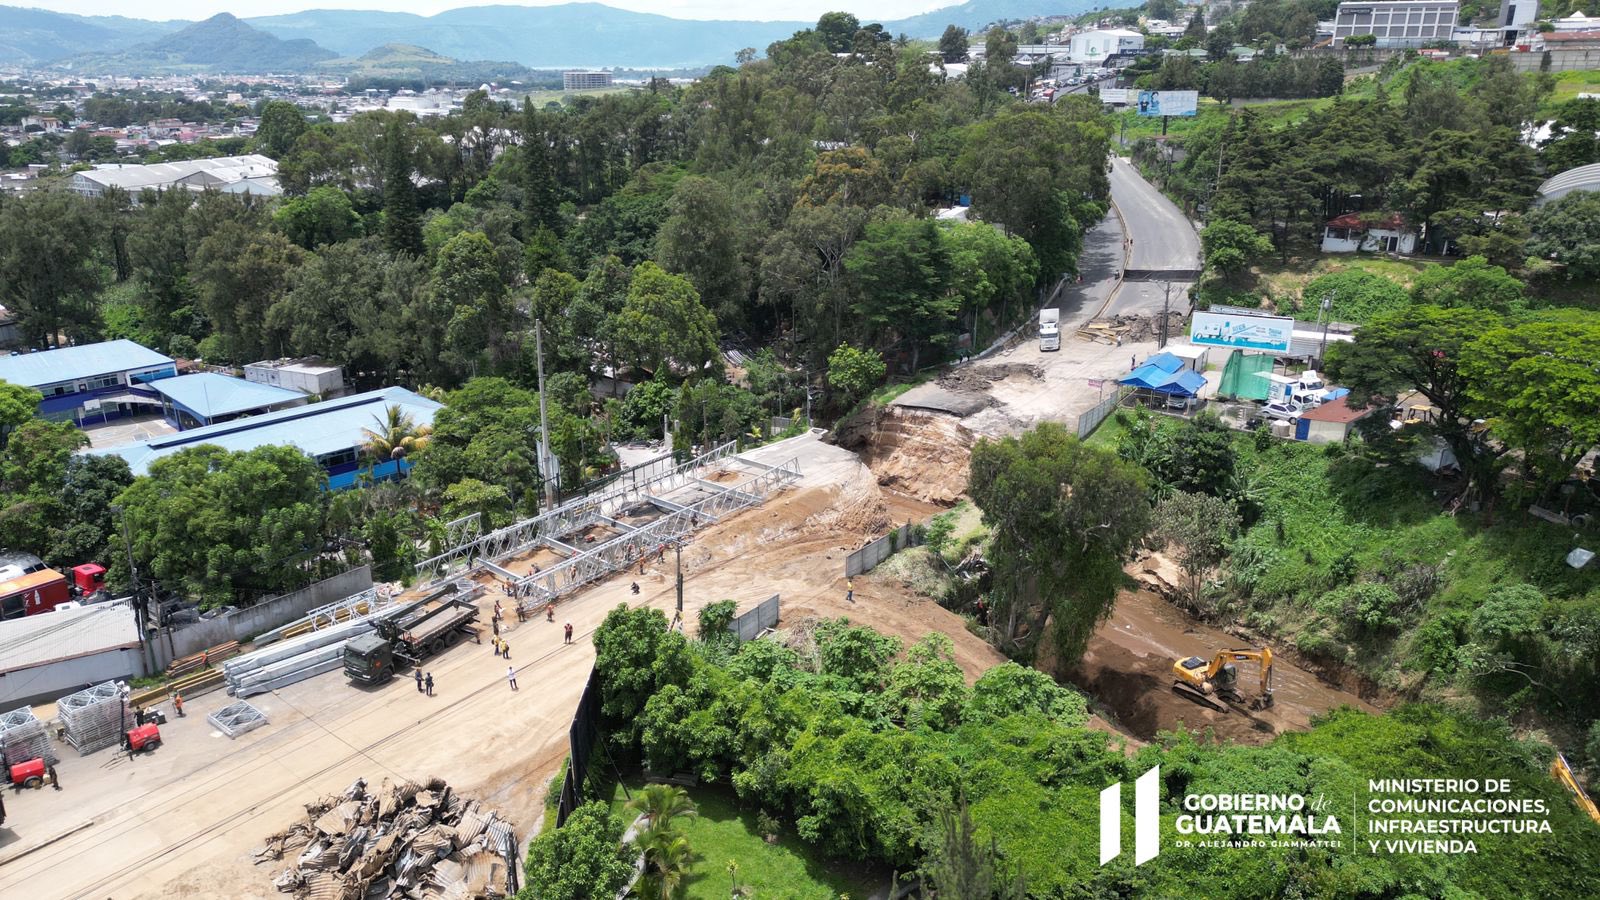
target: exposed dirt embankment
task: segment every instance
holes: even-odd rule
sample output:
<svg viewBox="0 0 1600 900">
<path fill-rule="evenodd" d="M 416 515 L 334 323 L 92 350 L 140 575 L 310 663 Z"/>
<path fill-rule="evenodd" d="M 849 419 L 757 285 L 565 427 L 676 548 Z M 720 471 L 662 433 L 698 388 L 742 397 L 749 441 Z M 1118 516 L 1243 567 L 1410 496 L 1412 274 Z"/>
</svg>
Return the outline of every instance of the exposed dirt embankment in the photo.
<svg viewBox="0 0 1600 900">
<path fill-rule="evenodd" d="M 866 409 L 837 430 L 835 440 L 839 446 L 856 452 L 872 471 L 881 487 L 920 501 L 946 506 L 956 503 L 966 488 L 970 448 L 977 438 L 954 417 L 945 414 L 892 406 Z"/>
</svg>

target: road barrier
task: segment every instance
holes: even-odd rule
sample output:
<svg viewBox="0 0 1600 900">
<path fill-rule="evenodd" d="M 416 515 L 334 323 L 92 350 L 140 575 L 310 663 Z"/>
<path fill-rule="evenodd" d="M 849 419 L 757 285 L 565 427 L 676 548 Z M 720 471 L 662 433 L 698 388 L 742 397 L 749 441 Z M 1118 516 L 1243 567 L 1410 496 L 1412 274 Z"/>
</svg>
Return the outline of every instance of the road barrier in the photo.
<svg viewBox="0 0 1600 900">
<path fill-rule="evenodd" d="M 847 557 L 845 563 L 845 573 L 847 577 L 853 577 L 870 571 L 890 556 L 901 549 L 921 544 L 921 539 L 917 526 L 907 523 L 862 547 Z"/>
<path fill-rule="evenodd" d="M 728 625 L 728 630 L 734 634 L 740 643 L 752 640 L 778 624 L 780 595 L 775 594 L 766 600 L 732 620 Z"/>
</svg>

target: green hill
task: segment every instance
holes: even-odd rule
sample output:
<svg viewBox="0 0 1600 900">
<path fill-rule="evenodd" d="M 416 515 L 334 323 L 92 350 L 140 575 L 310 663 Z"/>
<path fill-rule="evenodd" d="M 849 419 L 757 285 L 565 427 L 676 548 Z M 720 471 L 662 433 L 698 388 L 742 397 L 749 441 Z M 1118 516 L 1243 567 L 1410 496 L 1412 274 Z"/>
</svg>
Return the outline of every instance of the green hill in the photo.
<svg viewBox="0 0 1600 900">
<path fill-rule="evenodd" d="M 241 74 L 298 72 L 335 57 L 334 53 L 305 38 L 284 40 L 250 26 L 230 14 L 223 13 L 163 37 L 116 52 L 80 55 L 63 60 L 62 64 L 79 71 L 97 72 L 106 71 L 133 74 L 188 71 L 222 71 Z"/>
<path fill-rule="evenodd" d="M 350 77 L 393 79 L 412 79 L 430 82 L 449 81 L 496 81 L 525 80 L 533 74 L 519 63 L 498 61 L 461 61 L 417 45 L 394 42 L 377 47 L 358 57 L 346 57 L 327 60 L 312 67 L 315 72 L 340 74 Z"/>
</svg>

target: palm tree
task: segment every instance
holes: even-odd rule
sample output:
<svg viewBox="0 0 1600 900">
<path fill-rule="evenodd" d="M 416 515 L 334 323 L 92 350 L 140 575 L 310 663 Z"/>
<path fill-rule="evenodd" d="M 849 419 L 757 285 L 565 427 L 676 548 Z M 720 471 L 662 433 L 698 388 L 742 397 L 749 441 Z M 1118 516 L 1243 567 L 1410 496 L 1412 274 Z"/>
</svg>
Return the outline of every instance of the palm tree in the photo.
<svg viewBox="0 0 1600 900">
<path fill-rule="evenodd" d="M 646 786 L 627 802 L 626 809 L 638 813 L 645 819 L 647 828 L 653 830 L 665 827 L 677 818 L 697 816 L 697 808 L 683 788 L 665 784 L 651 784 Z"/>
<path fill-rule="evenodd" d="M 645 868 L 635 892 L 639 897 L 651 900 L 671 900 L 688 875 L 693 855 L 686 838 L 665 827 L 652 827 L 638 836 L 637 840 L 644 852 Z"/>
<path fill-rule="evenodd" d="M 373 416 L 378 428 L 365 428 L 361 431 L 366 439 L 360 448 L 363 454 L 378 463 L 389 461 L 397 462 L 426 447 L 433 428 L 429 425 L 417 425 L 413 416 L 397 405 L 386 406 L 384 416 Z M 397 476 L 403 472 L 398 464 L 396 468 Z"/>
</svg>

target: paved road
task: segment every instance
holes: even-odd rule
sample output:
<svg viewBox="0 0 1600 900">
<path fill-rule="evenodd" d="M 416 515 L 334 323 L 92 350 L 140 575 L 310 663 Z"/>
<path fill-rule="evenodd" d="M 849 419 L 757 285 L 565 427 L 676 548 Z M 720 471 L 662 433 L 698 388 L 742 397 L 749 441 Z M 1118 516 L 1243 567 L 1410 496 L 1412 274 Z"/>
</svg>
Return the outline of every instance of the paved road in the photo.
<svg viewBox="0 0 1600 900">
<path fill-rule="evenodd" d="M 1112 198 L 1133 241 L 1127 269 L 1136 270 L 1194 270 L 1200 268 L 1200 246 L 1197 233 L 1180 209 L 1143 178 L 1132 164 L 1119 157 L 1114 157 L 1110 178 Z M 1163 303 L 1163 284 L 1155 282 L 1126 282 L 1114 297 L 1107 311 L 1107 315 L 1159 313 Z M 1172 289 L 1173 305 L 1184 305 L 1188 284 L 1174 282 Z"/>
</svg>

